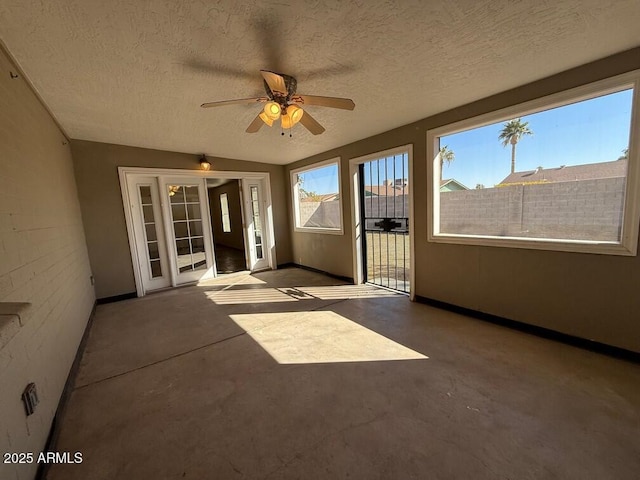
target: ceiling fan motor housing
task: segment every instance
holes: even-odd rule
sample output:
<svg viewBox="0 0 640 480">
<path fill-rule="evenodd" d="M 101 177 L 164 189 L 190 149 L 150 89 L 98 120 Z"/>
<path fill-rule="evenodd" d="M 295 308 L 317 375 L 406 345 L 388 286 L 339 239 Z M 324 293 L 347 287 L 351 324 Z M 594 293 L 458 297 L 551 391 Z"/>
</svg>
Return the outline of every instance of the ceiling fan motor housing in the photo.
<svg viewBox="0 0 640 480">
<path fill-rule="evenodd" d="M 286 96 L 278 92 L 273 92 L 270 87 L 266 80 L 263 80 L 263 84 L 266 92 L 269 99 L 278 103 L 281 107 L 286 108 L 292 97 L 296 93 L 297 89 L 297 82 L 296 78 L 285 74 L 276 73 L 283 78 L 287 92 Z"/>
</svg>

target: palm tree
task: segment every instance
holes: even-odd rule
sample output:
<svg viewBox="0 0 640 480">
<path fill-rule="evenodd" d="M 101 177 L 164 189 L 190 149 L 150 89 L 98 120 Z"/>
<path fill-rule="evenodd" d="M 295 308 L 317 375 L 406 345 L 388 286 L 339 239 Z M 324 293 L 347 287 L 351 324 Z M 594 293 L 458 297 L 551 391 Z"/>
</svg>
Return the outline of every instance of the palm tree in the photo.
<svg viewBox="0 0 640 480">
<path fill-rule="evenodd" d="M 440 180 L 442 180 L 442 171 L 445 161 L 448 165 L 455 160 L 455 153 L 446 145 L 441 147 L 439 151 L 440 161 Z"/>
<path fill-rule="evenodd" d="M 622 155 L 617 159 L 619 160 L 628 159 L 629 153 L 629 148 L 627 148 L 622 151 L 623 155 Z"/>
<path fill-rule="evenodd" d="M 502 141 L 502 145 L 506 147 L 510 143 L 512 148 L 511 157 L 511 173 L 515 172 L 516 145 L 524 135 L 533 135 L 533 133 L 528 126 L 528 122 L 522 122 L 520 118 L 514 119 L 504 124 L 498 139 Z"/>
</svg>

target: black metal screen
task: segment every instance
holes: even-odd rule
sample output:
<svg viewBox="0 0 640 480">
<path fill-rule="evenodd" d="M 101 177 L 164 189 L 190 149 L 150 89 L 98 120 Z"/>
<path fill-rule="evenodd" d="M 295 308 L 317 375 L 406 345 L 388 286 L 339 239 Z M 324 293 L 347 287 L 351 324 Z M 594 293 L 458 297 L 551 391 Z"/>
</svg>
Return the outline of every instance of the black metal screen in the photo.
<svg viewBox="0 0 640 480">
<path fill-rule="evenodd" d="M 366 282 L 409 293 L 410 282 L 409 201 L 409 186 L 408 155 L 405 153 L 369 161 L 360 165 L 360 191 L 362 222 L 364 233 L 362 237 L 363 266 L 366 266 L 364 273 Z"/>
</svg>

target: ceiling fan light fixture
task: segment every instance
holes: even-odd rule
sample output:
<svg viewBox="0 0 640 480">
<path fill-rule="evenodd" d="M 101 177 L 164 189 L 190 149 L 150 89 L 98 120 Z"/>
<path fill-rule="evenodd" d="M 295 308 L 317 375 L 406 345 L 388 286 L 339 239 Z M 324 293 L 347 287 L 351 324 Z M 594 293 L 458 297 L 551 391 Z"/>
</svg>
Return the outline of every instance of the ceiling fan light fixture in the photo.
<svg viewBox="0 0 640 480">
<path fill-rule="evenodd" d="M 288 129 L 292 128 L 294 124 L 291 117 L 288 112 L 281 116 L 281 124 L 283 129 Z"/>
<path fill-rule="evenodd" d="M 268 126 L 271 127 L 273 124 L 274 120 L 272 119 L 271 119 L 264 111 L 259 114 L 260 119 Z"/>
<path fill-rule="evenodd" d="M 267 102 L 267 103 L 264 108 L 264 112 L 267 117 L 274 121 L 278 119 L 280 117 L 281 113 L 281 109 L 279 104 L 275 102 Z"/>
<path fill-rule="evenodd" d="M 287 107 L 287 115 L 290 117 L 292 125 L 294 125 L 298 123 L 302 117 L 304 113 L 303 109 L 295 105 L 291 105 Z"/>
</svg>

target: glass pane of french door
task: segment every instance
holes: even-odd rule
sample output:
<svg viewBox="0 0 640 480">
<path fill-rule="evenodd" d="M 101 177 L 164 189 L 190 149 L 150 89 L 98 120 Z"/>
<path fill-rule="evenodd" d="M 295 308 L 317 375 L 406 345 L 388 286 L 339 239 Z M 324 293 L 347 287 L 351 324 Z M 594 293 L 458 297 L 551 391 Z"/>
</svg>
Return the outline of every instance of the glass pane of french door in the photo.
<svg viewBox="0 0 640 480">
<path fill-rule="evenodd" d="M 243 187 L 245 203 L 246 235 L 250 257 L 250 270 L 257 270 L 269 268 L 269 251 L 267 245 L 268 241 L 265 237 L 265 208 L 263 196 L 263 184 L 261 181 L 249 180 L 243 180 Z"/>
<path fill-rule="evenodd" d="M 189 185 L 170 185 L 169 190 L 169 196 L 171 203 L 171 219 L 175 235 L 176 261 L 180 273 L 196 270 L 205 270 L 207 266 L 204 249 L 204 231 L 202 227 L 202 213 L 200 209 L 200 199 L 197 186 Z"/>
<path fill-rule="evenodd" d="M 172 238 L 176 283 L 182 283 L 199 280 L 212 274 L 212 258 L 209 245 L 210 237 L 208 230 L 209 224 L 206 219 L 206 196 L 203 183 L 197 179 L 192 182 L 173 178 L 179 182 L 166 184 L 166 193 L 169 199 L 169 212 L 170 230 L 173 234 Z"/>
<path fill-rule="evenodd" d="M 147 292 L 171 286 L 171 278 L 164 234 L 162 213 L 157 178 L 150 176 L 141 175 L 132 177 L 128 185 L 135 242 L 135 247 L 137 251 L 138 268 L 143 292 Z"/>
<path fill-rule="evenodd" d="M 260 207 L 258 187 L 254 185 L 250 187 L 251 193 L 251 200 L 254 240 L 255 244 L 256 260 L 260 260 L 264 259 L 262 225 L 260 215 Z"/>
<path fill-rule="evenodd" d="M 200 209 L 200 200 L 198 186 L 180 185 L 176 186 L 172 185 L 169 189 L 172 223 L 175 235 L 175 241 L 177 266 L 180 273 L 195 270 L 207 269 L 204 245 L 204 232 L 202 224 L 202 213 Z"/>
<path fill-rule="evenodd" d="M 151 191 L 151 185 L 138 185 L 140 197 L 140 203 L 142 207 L 144 228 L 144 240 L 147 248 L 148 258 L 148 273 L 151 278 L 163 277 L 163 273 L 160 258 L 160 249 L 158 243 L 158 238 L 156 222 L 153 206 L 153 201 Z"/>
</svg>

